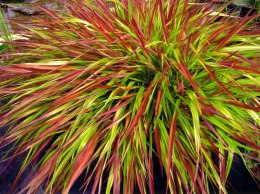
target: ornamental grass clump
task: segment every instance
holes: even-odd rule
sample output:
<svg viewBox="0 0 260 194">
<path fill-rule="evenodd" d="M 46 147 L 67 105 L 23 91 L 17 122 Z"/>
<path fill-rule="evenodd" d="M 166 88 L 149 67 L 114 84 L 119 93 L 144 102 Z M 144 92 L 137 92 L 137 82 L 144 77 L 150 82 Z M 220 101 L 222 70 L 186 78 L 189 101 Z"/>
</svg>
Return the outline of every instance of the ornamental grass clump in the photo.
<svg viewBox="0 0 260 194">
<path fill-rule="evenodd" d="M 260 46 L 259 29 L 255 28 L 254 16 L 239 18 L 231 16 L 221 17 L 217 14 L 224 10 L 226 4 L 214 11 L 210 3 L 197 5 L 184 0 L 112 0 L 108 2 L 104 0 L 61 0 L 66 7 L 66 11 L 62 13 L 45 10 L 49 16 L 41 21 L 35 21 L 25 34 L 30 40 L 10 42 L 13 48 L 13 59 L 0 66 L 0 97 L 5 103 L 0 109 L 0 126 L 9 126 L 0 143 L 2 147 L 11 146 L 10 150 L 5 156 L 4 160 L 11 160 L 20 155 L 24 155 L 23 162 L 16 180 L 30 164 L 35 164 L 36 173 L 29 183 L 21 192 L 33 193 L 40 186 L 44 186 L 46 192 L 55 193 L 59 190 L 67 194 L 81 174 L 86 174 L 82 189 L 86 188 L 95 193 L 134 193 L 137 189 L 142 193 L 154 193 L 154 168 L 159 168 L 166 177 L 166 187 L 169 193 L 209 193 L 209 185 L 215 185 L 221 193 L 227 193 L 227 178 L 230 171 L 234 155 L 258 161 L 259 146 L 260 76 Z M 159 165 L 153 165 L 157 159 Z"/>
</svg>

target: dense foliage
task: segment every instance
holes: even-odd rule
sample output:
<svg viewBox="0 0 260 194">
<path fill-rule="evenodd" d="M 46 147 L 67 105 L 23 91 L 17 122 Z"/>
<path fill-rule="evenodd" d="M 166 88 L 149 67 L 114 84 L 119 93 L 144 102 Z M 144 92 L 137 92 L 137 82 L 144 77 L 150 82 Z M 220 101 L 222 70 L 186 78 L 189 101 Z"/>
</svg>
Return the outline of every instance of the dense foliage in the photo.
<svg viewBox="0 0 260 194">
<path fill-rule="evenodd" d="M 12 60 L 6 62 L 0 66 L 0 98 L 6 102 L 0 109 L 0 126 L 10 126 L 0 142 L 1 147 L 13 145 L 5 159 L 12 160 L 14 156 L 25 154 L 19 177 L 26 167 L 33 163 L 37 163 L 37 173 L 23 191 L 33 192 L 44 183 L 47 192 L 54 193 L 59 190 L 67 193 L 81 174 L 86 173 L 85 188 L 93 179 L 92 193 L 100 192 L 106 182 L 106 193 L 133 193 L 136 187 L 143 193 L 154 193 L 154 169 L 159 168 L 166 174 L 168 191 L 172 193 L 209 193 L 209 184 L 215 184 L 221 192 L 226 192 L 226 182 L 231 166 L 234 154 L 253 160 L 258 160 L 259 145 L 260 77 L 260 44 L 259 31 L 252 22 L 255 16 L 241 18 L 231 17 L 220 17 L 215 14 L 225 9 L 225 5 L 213 11 L 211 3 L 200 5 L 190 3 L 186 0 L 111 0 L 109 4 L 104 0 L 68 0 L 62 1 L 69 11 L 62 13 L 46 10 L 50 18 L 35 22 L 26 31 L 29 40 L 10 42 L 13 47 Z M 153 165 L 155 157 L 159 159 L 159 166 Z"/>
</svg>

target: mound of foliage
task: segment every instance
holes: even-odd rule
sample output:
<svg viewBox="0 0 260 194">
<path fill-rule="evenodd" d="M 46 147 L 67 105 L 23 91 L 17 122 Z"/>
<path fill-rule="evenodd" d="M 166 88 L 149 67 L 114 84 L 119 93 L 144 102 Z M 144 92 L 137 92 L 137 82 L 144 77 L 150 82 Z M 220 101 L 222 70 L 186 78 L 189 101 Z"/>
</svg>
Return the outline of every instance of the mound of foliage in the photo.
<svg viewBox="0 0 260 194">
<path fill-rule="evenodd" d="M 209 193 L 209 185 L 214 184 L 221 192 L 226 193 L 227 179 L 235 154 L 259 162 L 259 117 L 260 105 L 259 101 L 260 87 L 260 46 L 259 29 L 255 28 L 254 15 L 242 18 L 222 17 L 212 13 L 212 3 L 198 5 L 185 0 L 112 0 L 108 2 L 104 0 L 65 0 L 61 2 L 67 7 L 68 12 L 62 13 L 45 10 L 50 17 L 40 21 L 34 21 L 32 27 L 26 29 L 28 40 L 9 42 L 12 47 L 12 60 L 6 62 L 0 66 L 0 97 L 5 103 L 0 109 L 0 126 L 9 126 L 8 130 L 0 139 L 1 148 L 12 145 L 4 160 L 12 161 L 17 155 L 25 155 L 17 180 L 28 165 L 34 164 L 37 171 L 31 181 L 21 192 L 33 193 L 40 185 L 44 185 L 47 192 L 53 193 L 60 191 L 67 194 L 79 176 L 84 173 L 86 178 L 83 187 L 91 189 L 93 194 L 104 190 L 108 193 L 133 193 L 138 188 L 141 193 L 154 193 L 154 169 L 159 168 L 165 174 L 167 181 L 166 187 L 170 193 Z M 223 5 L 216 11 L 221 12 L 227 5 Z M 153 165 L 156 157 L 160 166 Z"/>
</svg>

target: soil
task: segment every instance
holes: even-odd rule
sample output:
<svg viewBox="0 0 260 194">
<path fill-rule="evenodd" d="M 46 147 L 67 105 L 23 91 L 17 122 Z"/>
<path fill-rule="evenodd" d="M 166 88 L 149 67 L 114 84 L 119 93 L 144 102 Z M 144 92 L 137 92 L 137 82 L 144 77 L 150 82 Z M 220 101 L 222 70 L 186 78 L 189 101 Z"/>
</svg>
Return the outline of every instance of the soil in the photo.
<svg viewBox="0 0 260 194">
<path fill-rule="evenodd" d="M 47 17 L 42 8 L 45 8 L 53 10 L 62 11 L 64 10 L 57 0 L 13 0 L 15 1 L 7 0 L 3 1 L 0 0 L 0 3 L 3 10 L 6 21 L 9 25 L 10 30 L 12 33 L 16 33 L 17 29 L 21 29 L 14 23 L 23 23 L 23 21 L 29 21 L 35 19 L 39 19 L 39 17 Z"/>
</svg>

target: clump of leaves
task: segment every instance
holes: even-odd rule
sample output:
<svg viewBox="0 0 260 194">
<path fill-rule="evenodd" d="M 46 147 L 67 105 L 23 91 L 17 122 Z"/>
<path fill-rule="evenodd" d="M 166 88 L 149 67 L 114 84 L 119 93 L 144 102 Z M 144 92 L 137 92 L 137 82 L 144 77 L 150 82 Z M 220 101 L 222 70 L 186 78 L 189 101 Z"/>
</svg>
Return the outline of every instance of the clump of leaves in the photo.
<svg viewBox="0 0 260 194">
<path fill-rule="evenodd" d="M 7 102 L 1 109 L 0 126 L 11 126 L 1 140 L 1 146 L 13 145 L 8 159 L 12 160 L 15 155 L 26 154 L 18 178 L 30 163 L 37 163 L 37 172 L 29 184 L 22 190 L 31 193 L 44 184 L 47 192 L 54 193 L 61 190 L 67 194 L 81 173 L 87 174 L 84 187 L 88 187 L 92 180 L 92 193 L 100 192 L 106 182 L 106 193 L 133 193 L 136 187 L 143 193 L 154 193 L 154 168 L 160 168 L 167 176 L 167 189 L 172 193 L 208 193 L 210 184 L 216 185 L 221 192 L 226 192 L 226 184 L 234 154 L 260 161 L 253 154 L 247 155 L 248 152 L 259 152 L 259 93 L 260 79 L 259 75 L 260 49 L 259 31 L 252 27 L 254 16 L 242 18 L 226 17 L 220 19 L 218 15 L 211 14 L 211 4 L 196 5 L 185 0 L 120 0 L 107 1 L 101 0 L 63 1 L 69 13 L 58 13 L 45 9 L 51 18 L 34 23 L 35 28 L 27 29 L 31 39 L 13 43 L 15 47 L 24 46 L 24 53 L 15 53 L 16 59 L 7 66 L 0 66 L 0 97 Z M 153 166 L 155 156 L 159 161 L 159 166 Z M 220 13 L 225 5 L 219 8 Z"/>
<path fill-rule="evenodd" d="M 12 41 L 12 35 L 9 28 L 10 26 L 7 22 L 2 9 L 0 6 L 0 41 L 4 42 L 5 41 L 10 41 L 8 42 Z M 0 43 L 0 53 L 4 52 L 9 47 L 11 47 L 5 44 L 1 43 Z"/>
</svg>

